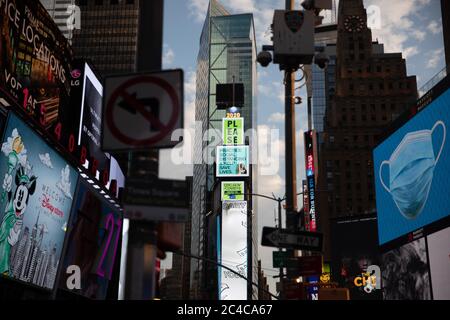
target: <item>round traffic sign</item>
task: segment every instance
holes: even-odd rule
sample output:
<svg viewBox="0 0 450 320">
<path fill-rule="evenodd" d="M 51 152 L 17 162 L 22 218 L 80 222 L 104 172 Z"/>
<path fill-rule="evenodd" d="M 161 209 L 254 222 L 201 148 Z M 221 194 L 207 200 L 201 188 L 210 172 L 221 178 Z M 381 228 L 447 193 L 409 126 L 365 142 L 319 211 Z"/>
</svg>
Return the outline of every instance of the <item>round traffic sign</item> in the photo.
<svg viewBox="0 0 450 320">
<path fill-rule="evenodd" d="M 166 81 L 160 78 L 149 76 L 140 76 L 127 81 L 118 87 L 113 93 L 106 106 L 106 122 L 109 129 L 114 137 L 121 142 L 133 146 L 149 146 L 157 143 L 167 136 L 175 127 L 179 119 L 180 111 L 180 102 L 176 90 Z M 153 126 L 159 129 L 158 133 L 149 138 L 139 140 L 133 137 L 131 137 L 118 128 L 114 119 L 114 109 L 117 107 L 119 98 L 120 99 L 126 100 L 130 107 L 135 108 L 137 112 Z M 145 106 L 137 99 L 128 93 L 127 89 L 140 84 L 151 84 L 159 87 L 169 95 L 172 107 L 172 113 L 168 122 L 164 124 L 156 117 L 150 111 L 146 110 Z"/>
</svg>

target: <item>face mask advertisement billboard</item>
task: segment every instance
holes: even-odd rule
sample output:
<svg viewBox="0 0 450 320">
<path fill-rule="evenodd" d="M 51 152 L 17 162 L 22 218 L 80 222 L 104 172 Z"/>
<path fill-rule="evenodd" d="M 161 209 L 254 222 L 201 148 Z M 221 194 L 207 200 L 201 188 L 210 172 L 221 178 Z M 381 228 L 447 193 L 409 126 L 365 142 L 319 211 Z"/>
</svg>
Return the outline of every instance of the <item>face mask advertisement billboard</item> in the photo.
<svg viewBox="0 0 450 320">
<path fill-rule="evenodd" d="M 450 215 L 450 198 L 444 190 L 450 190 L 450 140 L 448 134 L 450 127 L 450 115 L 449 111 L 450 89 L 444 93 L 393 134 L 374 150 L 374 164 L 379 232 L 379 241 L 381 245 Z"/>
<path fill-rule="evenodd" d="M 0 274 L 47 289 L 53 289 L 62 250 L 73 199 L 77 182 L 77 172 L 72 168 L 35 133 L 16 116 L 11 113 L 9 117 L 2 144 L 0 166 L 0 178 L 2 182 L 0 201 Z"/>
<path fill-rule="evenodd" d="M 249 177 L 249 146 L 217 146 L 217 157 L 216 161 L 217 167 L 217 177 Z"/>
<path fill-rule="evenodd" d="M 221 264 L 230 268 L 245 277 L 247 277 L 247 201 L 235 201 L 229 202 L 225 201 L 222 205 L 222 223 L 220 259 Z M 220 300 L 247 300 L 247 281 L 226 269 L 220 268 L 219 277 L 220 275 Z"/>
<path fill-rule="evenodd" d="M 80 267 L 80 285 L 78 289 L 70 278 L 71 274 L 63 273 L 61 277 L 60 288 L 82 295 L 90 299 L 97 299 L 102 300 L 106 297 L 109 281 L 113 272 L 113 267 L 116 259 L 120 259 L 117 255 L 119 242 L 122 229 L 122 214 L 103 197 L 83 180 L 80 180 L 76 195 L 70 224 L 68 229 L 67 248 L 65 253 L 63 270 L 66 270 L 69 266 L 74 265 Z"/>
</svg>

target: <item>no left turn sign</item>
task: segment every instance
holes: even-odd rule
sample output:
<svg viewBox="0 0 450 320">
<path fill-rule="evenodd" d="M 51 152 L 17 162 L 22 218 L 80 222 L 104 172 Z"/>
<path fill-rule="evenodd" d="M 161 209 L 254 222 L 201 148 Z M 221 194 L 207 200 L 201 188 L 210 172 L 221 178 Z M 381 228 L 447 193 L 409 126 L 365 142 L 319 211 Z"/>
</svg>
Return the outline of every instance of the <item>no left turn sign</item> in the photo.
<svg viewBox="0 0 450 320">
<path fill-rule="evenodd" d="M 102 127 L 102 147 L 105 152 L 141 150 L 152 148 L 170 148 L 176 146 L 180 141 L 171 141 L 172 132 L 177 129 L 183 128 L 183 70 L 171 70 L 151 73 L 106 77 L 105 86 L 104 105 Z"/>
</svg>

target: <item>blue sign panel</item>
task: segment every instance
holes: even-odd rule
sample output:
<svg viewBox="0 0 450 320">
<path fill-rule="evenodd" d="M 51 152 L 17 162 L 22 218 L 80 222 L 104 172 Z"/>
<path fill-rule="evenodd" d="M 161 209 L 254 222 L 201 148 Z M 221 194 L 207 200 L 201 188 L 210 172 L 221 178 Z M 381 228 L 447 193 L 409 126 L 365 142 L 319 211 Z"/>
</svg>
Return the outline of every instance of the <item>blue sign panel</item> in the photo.
<svg viewBox="0 0 450 320">
<path fill-rule="evenodd" d="M 450 127 L 450 90 L 448 90 L 434 101 L 416 116 L 393 134 L 374 150 L 374 164 L 379 233 L 379 243 L 383 244 L 429 224 L 450 215 L 450 142 L 447 138 L 447 134 Z"/>
</svg>

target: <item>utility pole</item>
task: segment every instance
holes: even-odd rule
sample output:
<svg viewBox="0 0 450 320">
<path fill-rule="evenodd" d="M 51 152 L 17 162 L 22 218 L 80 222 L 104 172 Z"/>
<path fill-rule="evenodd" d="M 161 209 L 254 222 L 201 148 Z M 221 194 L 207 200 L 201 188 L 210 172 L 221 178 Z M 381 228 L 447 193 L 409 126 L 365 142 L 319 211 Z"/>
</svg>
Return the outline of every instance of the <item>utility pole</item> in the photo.
<svg viewBox="0 0 450 320">
<path fill-rule="evenodd" d="M 286 152 L 286 167 L 285 171 L 286 173 L 286 227 L 290 229 L 295 227 L 295 214 L 297 210 L 297 204 L 296 169 L 296 152 L 295 121 L 295 70 L 291 69 L 287 66 L 285 73 L 285 130 Z M 294 10 L 294 0 L 286 0 L 286 10 Z"/>
<path fill-rule="evenodd" d="M 126 270 L 122 270 L 124 274 L 125 289 L 123 299 L 130 300 L 150 300 L 154 298 L 156 285 L 156 279 L 157 237 L 157 225 L 155 222 L 135 221 L 130 221 L 126 258 Z M 138 60 L 136 67 L 137 71 L 161 70 L 162 64 L 163 11 L 164 0 L 154 0 L 150 1 L 142 1 L 140 10 L 142 15 L 145 13 L 151 13 L 152 19 L 148 19 L 141 21 L 140 30 L 145 30 L 145 32 L 139 32 Z M 129 153 L 128 166 L 128 172 L 127 179 L 130 174 L 133 163 L 133 158 L 141 154 L 147 157 L 158 159 L 158 150 L 149 150 L 145 152 L 135 153 Z M 149 160 L 146 165 L 146 171 L 150 172 L 158 178 L 158 160 L 155 161 Z"/>
</svg>

